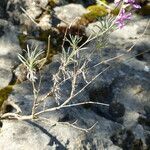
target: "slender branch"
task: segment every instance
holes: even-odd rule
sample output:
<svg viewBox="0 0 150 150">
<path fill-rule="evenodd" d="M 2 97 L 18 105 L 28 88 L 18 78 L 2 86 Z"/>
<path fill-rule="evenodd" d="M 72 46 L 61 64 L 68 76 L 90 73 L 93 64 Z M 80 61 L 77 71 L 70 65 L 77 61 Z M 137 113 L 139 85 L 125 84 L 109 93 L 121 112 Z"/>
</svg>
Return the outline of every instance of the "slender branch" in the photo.
<svg viewBox="0 0 150 150">
<path fill-rule="evenodd" d="M 2 119 L 7 119 L 5 118 L 11 119 L 24 120 L 29 120 L 33 119 L 33 116 L 32 115 L 26 116 L 22 116 L 18 114 L 12 113 L 6 113 L 1 116 L 0 117 Z"/>
<path fill-rule="evenodd" d="M 38 90 L 36 90 L 35 84 L 32 80 L 32 85 L 34 98 L 33 103 L 32 112 L 32 116 L 34 116 L 36 107 L 37 99 L 38 101 Z"/>
<path fill-rule="evenodd" d="M 88 132 L 94 128 L 98 122 L 94 123 L 91 127 L 86 129 L 87 128 L 82 128 L 75 125 L 74 124 L 73 122 L 72 124 L 68 122 L 62 122 L 60 123 L 66 124 L 76 129 L 86 132 Z"/>
<path fill-rule="evenodd" d="M 62 108 L 73 107 L 83 105 L 90 104 L 94 104 L 99 105 L 108 106 L 109 108 L 109 104 L 102 103 L 98 102 L 88 101 L 90 102 L 84 102 L 78 103 L 67 105 L 62 106 Z"/>
<path fill-rule="evenodd" d="M 51 36 L 49 34 L 48 39 L 48 44 L 47 48 L 48 46 L 46 56 L 44 59 L 44 60 L 41 65 L 39 69 L 41 69 L 45 64 L 49 57 L 50 51 L 50 46 L 51 48 L 50 44 L 50 40 Z"/>
<path fill-rule="evenodd" d="M 109 10 L 113 10 L 113 8 L 106 4 L 102 1 L 100 0 L 95 1 L 98 3 L 96 4 L 102 5 L 109 9 Z"/>
<path fill-rule="evenodd" d="M 72 123 L 66 122 L 61 122 L 53 121 L 53 120 L 42 117 L 38 117 L 38 121 L 40 119 L 42 122 L 44 119 L 44 123 L 47 123 L 45 124 L 49 123 L 50 124 L 49 122 L 51 122 L 53 127 L 54 126 L 57 124 L 63 124 L 68 125 L 76 129 L 86 132 L 88 132 L 94 128 L 98 122 L 95 123 L 90 127 L 86 129 L 87 128 L 82 128 L 75 125 L 77 123 L 77 119 L 76 121 Z"/>
</svg>

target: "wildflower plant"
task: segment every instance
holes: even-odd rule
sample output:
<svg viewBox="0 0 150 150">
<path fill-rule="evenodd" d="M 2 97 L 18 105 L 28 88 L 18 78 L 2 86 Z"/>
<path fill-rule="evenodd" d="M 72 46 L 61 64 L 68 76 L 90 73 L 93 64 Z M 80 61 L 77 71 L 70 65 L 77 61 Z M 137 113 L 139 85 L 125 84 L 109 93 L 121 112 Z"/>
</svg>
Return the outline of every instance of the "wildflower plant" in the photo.
<svg viewBox="0 0 150 150">
<path fill-rule="evenodd" d="M 109 36 L 114 30 L 123 28 L 126 24 L 126 21 L 130 20 L 132 16 L 132 13 L 127 11 L 127 7 L 141 8 L 134 0 L 115 0 L 116 7 L 120 7 L 120 12 L 116 17 L 111 14 L 112 9 L 106 4 L 103 5 L 109 9 L 111 9 L 109 15 L 100 19 L 99 18 L 100 25 L 97 26 L 99 30 L 95 35 L 90 35 L 84 43 L 80 44 L 83 38 L 76 35 L 75 36 L 69 35 L 68 39 L 65 32 L 64 41 L 62 47 L 62 52 L 60 55 L 60 62 L 59 60 L 60 65 L 56 74 L 53 74 L 52 81 L 53 79 L 53 84 L 51 90 L 47 93 L 42 98 L 38 99 L 38 93 L 40 89 L 35 89 L 35 84 L 37 80 L 36 73 L 36 68 L 39 64 L 39 56 L 43 55 L 43 50 L 38 50 L 38 47 L 36 47 L 31 51 L 27 45 L 26 57 L 19 54 L 18 56 L 20 60 L 26 67 L 28 71 L 27 78 L 32 83 L 34 96 L 34 100 L 32 110 L 32 114 L 29 116 L 24 116 L 11 114 L 15 118 L 24 120 L 25 119 L 29 119 L 38 118 L 42 114 L 49 112 L 58 110 L 63 108 L 77 106 L 85 104 L 89 104 L 103 105 L 108 107 L 110 105 L 102 103 L 89 101 L 87 103 L 86 101 L 74 102 L 74 99 L 81 93 L 94 81 L 104 72 L 108 70 L 110 66 L 106 67 L 105 69 L 98 73 L 93 77 L 87 80 L 87 76 L 88 72 L 91 68 L 99 67 L 102 63 L 110 61 L 115 59 L 118 57 L 111 58 L 107 60 L 100 62 L 89 68 L 89 63 L 93 61 L 92 56 L 94 52 L 94 48 L 88 56 L 84 57 L 82 56 L 82 52 L 88 50 L 87 44 L 94 40 L 99 44 L 98 47 L 101 51 L 101 49 L 106 47 Z M 37 108 L 41 106 L 40 104 L 45 105 L 45 102 L 50 95 L 53 96 L 56 101 L 57 106 L 47 108 L 43 107 L 43 110 L 37 112 Z M 62 86 L 66 84 L 69 81 L 70 86 L 69 93 L 64 93 Z M 78 83 L 81 78 L 83 79 L 85 84 L 82 88 L 78 89 Z M 50 41 L 50 36 L 48 39 L 48 51 L 49 53 Z M 65 48 L 64 45 L 65 42 L 69 43 L 69 47 Z M 10 114 L 3 116 L 4 117 L 10 117 Z"/>
<path fill-rule="evenodd" d="M 28 44 L 27 46 L 27 50 L 23 50 L 25 51 L 26 57 L 20 54 L 18 54 L 18 57 L 21 62 L 26 66 L 28 74 L 27 72 L 27 79 L 32 82 L 35 82 L 37 78 L 36 75 L 36 70 L 38 63 L 39 65 L 39 59 L 38 61 L 39 56 L 41 56 L 44 52 L 43 50 L 39 50 L 37 45 L 34 49 L 30 49 Z"/>
<path fill-rule="evenodd" d="M 27 50 L 24 50 L 26 55 L 24 56 L 20 54 L 18 54 L 18 57 L 21 62 L 26 66 L 27 72 L 27 78 L 32 84 L 34 98 L 32 110 L 32 115 L 33 115 L 35 111 L 35 107 L 38 97 L 39 89 L 36 89 L 36 88 L 35 84 L 37 79 L 37 75 L 36 74 L 39 63 L 40 63 L 39 58 L 44 52 L 43 50 L 39 50 L 37 45 L 35 48 L 34 46 L 33 50 L 31 47 L 30 49 L 28 44 L 27 46 Z"/>
</svg>

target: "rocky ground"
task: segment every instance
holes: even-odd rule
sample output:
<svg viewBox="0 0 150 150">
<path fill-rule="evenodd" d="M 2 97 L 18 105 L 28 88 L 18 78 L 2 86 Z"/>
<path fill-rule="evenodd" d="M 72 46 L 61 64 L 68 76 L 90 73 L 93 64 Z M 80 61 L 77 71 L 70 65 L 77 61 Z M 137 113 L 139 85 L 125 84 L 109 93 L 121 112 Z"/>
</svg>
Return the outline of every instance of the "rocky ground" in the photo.
<svg viewBox="0 0 150 150">
<path fill-rule="evenodd" d="M 76 99 L 76 101 L 83 100 L 106 103 L 110 106 L 91 105 L 87 105 L 69 108 L 65 108 L 60 110 L 45 114 L 49 121 L 21 121 L 4 119 L 0 121 L 0 150 L 7 150 L 59 150 L 67 149 L 72 150 L 104 150 L 150 150 L 150 50 L 150 26 L 142 37 L 141 36 L 148 24 L 149 16 L 139 16 L 135 15 L 133 20 L 125 27 L 121 30 L 115 31 L 109 38 L 109 43 L 107 48 L 100 52 L 97 49 L 93 54 L 93 61 L 91 63 L 96 64 L 100 61 L 106 60 L 116 56 L 123 55 L 117 59 L 108 62 L 94 69 L 89 70 L 87 78 L 92 78 L 103 69 L 110 65 L 110 69 L 105 72 L 84 90 Z M 0 2 L 0 100 L 11 101 L 18 105 L 21 109 L 23 115 L 30 115 L 33 103 L 33 96 L 31 83 L 26 80 L 26 72 L 24 68 L 20 67 L 20 60 L 17 58 L 18 54 L 24 54 L 22 49 L 27 44 L 32 45 L 34 44 L 39 45 L 39 48 L 46 49 L 47 37 L 51 33 L 51 43 L 56 50 L 60 49 L 59 42 L 63 38 L 62 34 L 66 26 L 76 18 L 79 18 L 89 11 L 85 7 L 95 3 L 94 1 L 86 2 L 81 0 L 75 1 L 61 1 L 57 1 L 57 5 L 54 5 L 52 1 L 44 0 L 39 1 L 37 0 L 4 0 Z M 41 88 L 39 98 L 43 96 L 49 91 L 52 86 L 52 75 L 56 73 L 59 66 L 59 54 L 52 57 L 52 60 L 45 65 L 40 72 L 42 75 Z M 91 22 L 85 21 L 84 23 L 78 20 L 74 22 L 75 28 L 71 29 L 73 34 L 79 32 L 84 36 L 89 36 L 93 31 L 98 32 L 97 26 L 100 22 Z M 87 45 L 88 49 L 81 54 L 88 57 L 92 50 L 96 49 L 96 41 L 93 41 Z M 47 99 L 49 105 L 54 105 L 54 99 L 50 95 Z M 90 128 L 94 123 L 95 125 L 88 133 L 78 128 L 86 129 Z M 12 107 L 8 106 L 6 112 L 14 111 Z M 70 125 L 77 120 L 76 124 L 77 128 Z M 30 14 L 30 19 L 23 12 L 24 8 L 27 14 Z M 127 52 L 134 43 L 135 45 L 131 51 Z M 67 84 L 63 90 L 68 90 Z M 35 22 L 31 21 L 31 18 L 35 20 Z M 11 85 L 12 90 L 8 90 Z M 78 30 L 75 29 L 78 25 Z"/>
</svg>

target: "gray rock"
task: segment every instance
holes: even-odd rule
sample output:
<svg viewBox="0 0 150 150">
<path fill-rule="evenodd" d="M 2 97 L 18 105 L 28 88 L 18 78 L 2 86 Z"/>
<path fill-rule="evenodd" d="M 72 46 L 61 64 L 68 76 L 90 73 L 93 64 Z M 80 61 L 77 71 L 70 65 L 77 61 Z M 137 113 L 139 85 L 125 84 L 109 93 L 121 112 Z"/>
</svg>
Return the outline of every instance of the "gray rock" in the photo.
<svg viewBox="0 0 150 150">
<path fill-rule="evenodd" d="M 13 22 L 17 24 L 19 23 L 23 24 L 23 23 L 27 24 L 32 21 L 30 20 L 26 17 L 21 9 L 21 6 L 25 11 L 26 9 L 26 13 L 30 15 L 30 17 L 32 17 L 34 19 L 39 16 L 42 12 L 42 8 L 45 8 L 48 3 L 48 0 L 21 0 L 22 1 L 18 0 L 12 1 L 10 0 L 7 4 L 7 12 L 9 15 L 9 19 Z"/>
<path fill-rule="evenodd" d="M 8 85 L 10 82 L 12 78 L 12 72 L 9 70 L 3 69 L 5 68 L 0 68 L 0 89 L 5 88 L 7 85 L 8 87 Z"/>
<path fill-rule="evenodd" d="M 18 121 L 12 121 L 6 120 L 8 121 L 3 121 L 3 125 L 1 129 L 0 136 L 0 149 L 5 150 L 26 150 L 24 149 L 33 150 L 42 150 L 40 149 L 47 150 L 55 150 L 57 146 L 57 141 L 54 141 L 54 137 L 46 132 L 43 128 L 43 131 L 42 128 L 31 125 L 31 123 L 24 122 Z M 53 143 L 52 145 L 49 143 Z"/>
<path fill-rule="evenodd" d="M 9 22 L 5 20 L 2 20 L 1 18 L 0 23 L 0 24 L 3 28 L 3 32 L 4 32 L 3 36 L 1 36 L 0 41 L 1 50 L 0 55 L 2 56 L 9 55 L 9 57 L 12 57 L 17 58 L 17 54 L 16 56 L 17 53 L 21 53 L 21 49 L 19 43 L 18 35 L 19 31 L 18 33 L 18 28 L 15 26 L 14 26 Z"/>
<path fill-rule="evenodd" d="M 75 25 L 78 19 L 84 14 L 88 12 L 82 5 L 78 4 L 70 4 L 62 6 L 58 7 L 55 7 L 54 10 L 57 17 L 57 18 L 61 20 L 61 22 L 57 25 L 60 26 L 64 26 L 71 25 L 69 24 Z M 71 9 L 71 14 L 70 12 Z"/>
<path fill-rule="evenodd" d="M 72 3 L 81 4 L 86 7 L 90 6 L 88 5 L 92 5 L 96 4 L 96 1 L 94 0 L 87 1 L 81 0 L 57 0 L 56 4 L 59 5 L 67 5 L 65 4 Z"/>
<path fill-rule="evenodd" d="M 0 12 L 0 18 L 5 18 L 6 16 L 6 8 L 8 0 L 4 0 L 0 2 L 0 10 L 1 14 Z"/>
<path fill-rule="evenodd" d="M 17 79 L 17 81 L 23 82 L 23 81 L 27 80 L 27 75 L 28 71 L 25 65 L 23 64 L 18 65 L 15 69 L 14 71 L 13 69 L 13 72 L 15 75 Z"/>
<path fill-rule="evenodd" d="M 140 38 L 137 43 L 136 44 L 137 46 L 137 44 L 141 45 L 142 41 L 143 42 L 147 43 L 146 46 L 147 47 L 149 44 L 147 40 L 149 39 L 149 25 L 148 28 L 147 25 L 148 25 L 148 18 L 144 18 L 135 16 L 133 16 L 133 20 L 135 21 L 130 21 L 130 23 L 125 26 L 120 30 L 119 29 L 114 31 L 110 36 L 109 40 L 112 45 L 116 45 L 114 46 L 121 49 L 126 49 L 130 47 L 131 45 L 137 41 L 138 38 Z M 100 26 L 101 24 L 98 20 L 97 22 L 91 23 L 87 26 L 86 31 L 86 35 L 88 36 L 92 34 L 96 34 L 101 31 L 100 30 L 97 26 Z M 147 31 L 146 30 L 145 35 L 141 36 L 143 37 L 141 39 L 140 36 L 144 31 L 146 27 L 147 27 Z"/>
<path fill-rule="evenodd" d="M 104 142 L 104 146 L 107 150 L 108 147 L 113 146 L 113 143 L 109 140 L 109 134 L 114 134 L 112 133 L 116 131 L 121 128 L 122 128 L 119 124 L 109 121 L 106 119 L 102 117 L 96 115 L 94 112 L 82 109 L 74 108 L 76 109 L 70 109 L 69 113 L 68 111 L 69 119 L 65 118 L 62 119 L 68 119 L 66 120 L 60 120 L 60 122 L 55 122 L 50 116 L 50 122 L 53 122 L 55 125 L 51 130 L 52 135 L 56 135 L 54 136 L 68 149 L 74 150 L 75 149 L 84 149 L 82 148 L 91 149 L 98 149 Z M 87 133 L 83 132 L 82 129 L 87 129 L 93 125 L 97 120 L 97 123 L 94 128 Z M 78 121 L 74 124 L 76 127 L 76 128 L 68 124 L 73 122 L 77 119 Z M 47 126 L 44 125 L 45 128 L 49 128 L 48 124 Z M 74 120 L 71 119 L 71 117 L 73 114 Z M 102 132 L 97 132 L 97 131 L 101 131 Z"/>
<path fill-rule="evenodd" d="M 3 7 L 5 7 L 8 1 L 9 0 L 4 0 L 0 2 L 0 6 Z"/>
<path fill-rule="evenodd" d="M 147 19 L 140 19 L 138 18 L 135 22 L 137 23 L 134 27 L 132 23 L 128 25 L 122 30 L 115 31 L 110 38 L 110 42 L 113 44 L 108 44 L 108 48 L 102 49 L 98 54 L 98 50 L 95 45 L 96 45 L 96 41 L 92 41 L 88 46 L 90 48 L 80 54 L 85 56 L 85 57 L 89 56 L 92 51 L 96 49 L 97 51 L 94 51 L 95 56 L 93 56 L 93 61 L 94 59 L 95 64 L 99 62 L 112 58 L 119 55 L 123 54 L 123 56 L 113 61 L 107 62 L 111 67 L 108 71 L 104 73 L 98 78 L 96 80 L 87 90 L 92 91 L 94 88 L 96 92 L 94 99 L 98 100 L 102 103 L 102 99 L 114 102 L 115 101 L 121 103 L 125 109 L 125 113 L 123 117 L 121 123 L 119 119 L 114 120 L 114 116 L 112 119 L 112 111 L 99 107 L 93 108 L 93 111 L 99 115 L 103 116 L 109 120 L 116 121 L 122 124 L 126 129 L 130 129 L 134 136 L 133 145 L 142 142 L 141 147 L 145 146 L 145 139 L 146 137 L 144 133 L 150 128 L 145 127 L 144 123 L 141 123 L 143 127 L 139 126 L 139 122 L 140 114 L 144 114 L 144 107 L 149 105 L 150 98 L 149 91 L 150 87 L 149 78 L 149 60 L 146 58 L 149 58 L 149 51 L 147 54 L 146 52 L 138 57 L 136 55 L 148 50 L 150 46 L 148 42 L 149 37 L 149 33 L 147 30 L 146 34 L 141 37 L 138 42 L 130 53 L 127 53 L 126 51 L 136 40 L 144 30 L 146 26 Z M 87 77 L 92 78 L 97 74 L 103 69 L 102 65 L 94 69 L 92 68 L 88 73 Z M 91 23 L 86 30 L 88 35 L 93 33 L 92 28 L 96 34 L 99 30 L 95 25 L 100 24 L 97 22 L 95 23 Z M 102 89 L 108 86 L 110 90 L 106 92 Z M 146 123 L 148 118 L 145 117 L 145 121 Z M 92 62 L 91 65 L 95 65 Z M 95 54 L 100 55 L 99 57 Z M 131 146 L 128 142 L 127 144 Z M 112 93 L 111 95 L 108 93 Z M 119 137 L 116 138 L 119 139 Z"/>
<path fill-rule="evenodd" d="M 150 68 L 149 56 L 149 52 L 146 51 L 148 51 L 150 47 L 149 40 L 150 36 L 149 31 L 149 25 L 148 28 L 147 26 L 148 24 L 148 18 L 144 18 L 133 16 L 134 22 L 132 21 L 128 24 L 122 29 L 121 30 L 117 30 L 110 34 L 108 41 L 107 40 L 108 44 L 107 46 L 109 50 L 110 48 L 110 52 L 105 53 L 103 49 L 102 52 L 101 52 L 103 60 L 106 60 L 112 58 L 110 57 L 118 56 L 123 54 L 123 56 L 119 58 L 121 60 L 118 60 L 131 68 L 141 71 L 149 72 Z M 93 22 L 95 23 L 90 23 L 86 29 L 86 33 L 88 36 L 92 34 L 94 35 L 100 31 L 98 27 L 96 27 L 101 25 L 101 23 L 99 22 Z M 98 46 L 95 39 L 95 41 L 93 41 L 88 45 L 92 50 L 96 49 L 100 49 L 96 47 Z M 134 45 L 132 44 L 136 44 L 134 46 L 130 52 L 126 52 Z M 144 35 L 142 35 L 146 27 L 147 27 L 147 31 L 146 31 Z M 113 48 L 113 52 L 112 50 Z M 106 55 L 107 53 L 107 57 Z"/>
<path fill-rule="evenodd" d="M 72 103 L 80 102 L 81 100 L 101 102 L 110 104 L 111 108 L 107 106 L 96 105 L 88 105 L 66 108 L 56 111 L 48 112 L 39 116 L 49 119 L 43 122 L 43 120 L 35 121 L 31 123 L 11 121 L 4 121 L 3 124 L 0 135 L 0 149 L 7 149 L 5 142 L 10 143 L 12 149 L 17 150 L 23 147 L 30 149 L 31 142 L 32 140 L 32 148 L 37 149 L 58 149 L 55 147 L 60 147 L 60 149 L 68 149 L 72 150 L 77 149 L 98 149 L 102 148 L 106 149 L 119 150 L 123 147 L 132 147 L 136 142 L 145 144 L 145 133 L 148 134 L 147 129 L 150 129 L 144 123 L 139 126 L 139 118 L 142 114 L 147 120 L 148 118 L 145 114 L 145 106 L 150 107 L 149 99 L 150 95 L 149 91 L 150 87 L 149 76 L 149 71 L 144 71 L 144 66 L 148 65 L 148 54 L 143 56 L 145 61 L 143 62 L 133 55 L 140 53 L 136 50 L 129 54 L 125 52 L 125 46 L 129 47 L 129 43 L 123 46 L 122 44 L 127 41 L 129 42 L 132 36 L 130 33 L 125 36 L 121 33 L 125 33 L 131 29 L 131 25 L 129 25 L 120 33 L 116 33 L 113 35 L 117 41 L 121 45 L 114 46 L 114 43 L 110 44 L 111 49 L 109 47 L 101 51 L 95 50 L 95 40 L 88 44 L 89 48 L 79 54 L 83 56 L 83 60 L 94 50 L 91 60 L 95 60 L 88 63 L 89 70 L 87 74 L 87 80 L 89 81 L 99 73 L 103 71 L 106 67 L 110 65 L 110 69 L 103 73 L 79 95 L 73 99 Z M 16 84 L 13 89 L 13 90 L 8 99 L 10 99 L 20 107 L 22 111 L 22 115 L 30 115 L 33 103 L 33 91 L 31 83 L 29 81 L 25 81 L 20 84 Z M 1 41 L 5 41 L 8 45 L 2 44 L 4 50 L 0 51 L 1 60 L 0 58 L 2 68 L 6 67 L 10 68 L 15 65 L 16 53 L 21 52 L 22 51 L 11 51 L 17 47 L 17 41 L 16 34 L 12 35 L 13 32 L 9 32 L 13 40 L 8 39 L 8 32 L 1 36 Z M 52 87 L 52 75 L 56 73 L 58 69 L 60 59 L 58 54 L 51 64 L 46 65 L 40 72 L 42 77 L 38 101 L 49 92 Z M 57 104 L 52 94 L 46 99 L 45 103 L 40 104 L 36 111 L 38 112 L 46 108 L 56 107 Z M 124 57 L 102 64 L 96 67 L 92 67 L 102 61 L 113 57 L 120 54 L 125 54 Z M 65 94 L 70 91 L 70 84 L 65 83 L 62 87 L 62 92 Z M 65 11 L 61 9 L 67 7 L 67 15 L 71 7 L 66 5 L 67 6 L 57 7 L 55 11 L 60 15 L 59 13 Z M 132 30 L 132 34 L 136 36 L 139 35 L 139 27 L 137 26 Z M 79 90 L 86 83 L 81 79 L 76 89 Z M 87 129 L 97 122 L 93 129 L 87 133 L 82 131 L 82 129 Z M 140 39 L 146 43 L 149 35 L 147 35 Z M 126 60 L 132 56 L 134 57 L 130 63 Z M 69 18 L 68 21 L 72 21 L 75 16 L 67 17 Z M 31 40 L 27 43 L 34 43 L 38 41 Z M 52 140 L 50 135 L 57 138 Z M 60 100 L 64 101 L 63 94 Z M 6 64 L 2 65 L 6 60 L 8 60 Z M 20 132 L 25 128 L 26 132 Z M 4 27 L 0 30 L 6 31 Z M 45 129 L 40 132 L 41 127 Z M 8 55 L 9 53 L 11 57 L 9 59 Z M 37 74 L 38 79 L 41 77 Z M 76 128 L 72 126 L 76 124 Z M 20 140 L 17 139 L 21 136 Z M 142 27 L 144 23 L 140 25 Z M 133 42 L 136 39 L 132 39 Z M 138 48 L 140 47 L 141 43 L 140 43 Z M 13 56 L 12 52 L 15 53 Z M 29 145 L 26 144 L 28 141 Z"/>
<path fill-rule="evenodd" d="M 1 14 L 0 12 L 0 18 L 4 18 L 5 14 L 5 12 L 3 8 L 1 7 L 0 6 L 0 10 Z"/>
<path fill-rule="evenodd" d="M 4 35 L 5 33 L 4 29 L 5 31 L 6 27 L 5 29 L 6 25 L 8 27 L 9 24 L 8 21 L 4 20 L 5 19 L 0 19 L 0 37 Z"/>
<path fill-rule="evenodd" d="M 14 33 L 10 33 L 8 37 L 8 35 L 6 35 L 0 38 L 0 50 L 1 48 L 0 55 L 0 67 L 3 68 L 3 67 L 7 69 L 11 69 L 19 63 L 19 61 L 17 57 L 18 53 L 21 53 L 21 49 L 19 45 L 19 41 L 12 41 L 15 39 L 17 40 L 17 38 L 18 37 L 14 36 Z"/>
<path fill-rule="evenodd" d="M 41 29 L 45 31 L 53 28 L 50 27 L 52 27 L 51 22 L 51 15 L 50 14 L 46 14 L 41 17 L 39 22 L 38 25 Z"/>
<path fill-rule="evenodd" d="M 10 82 L 12 79 L 12 71 L 14 67 L 18 64 L 19 64 L 19 61 L 17 57 L 18 53 L 21 53 L 21 49 L 19 43 L 17 32 L 17 28 L 15 27 L 11 24 L 5 20 L 0 19 L 0 24 L 2 28 L 3 33 L 1 37 L 0 38 L 0 71 L 1 72 L 0 76 L 1 76 L 0 88 L 6 87 Z"/>
<path fill-rule="evenodd" d="M 117 146 L 113 145 L 109 147 L 109 150 L 121 150 L 123 149 Z"/>
<path fill-rule="evenodd" d="M 115 134 L 111 137 L 112 141 L 118 145 L 120 147 L 122 147 L 122 149 L 146 149 L 145 145 L 143 144 L 142 140 L 137 138 L 132 131 L 133 130 L 127 129 L 125 130 L 121 130 Z"/>
<path fill-rule="evenodd" d="M 140 113 L 140 112 L 144 111 L 144 105 L 150 104 L 149 103 L 150 98 L 149 87 L 150 82 L 146 73 L 145 76 L 143 72 L 142 76 L 143 75 L 142 77 L 137 71 L 137 73 L 129 76 L 128 74 L 124 79 L 125 82 L 120 82 L 122 79 L 123 78 L 118 79 L 119 82 L 117 83 L 117 79 L 115 82 L 114 80 L 114 87 L 113 89 L 115 93 L 114 98 L 115 100 L 120 102 L 123 103 L 128 110 L 129 111 L 135 111 Z M 124 93 L 124 97 L 123 95 Z"/>
<path fill-rule="evenodd" d="M 137 139 L 142 139 L 145 144 L 145 137 L 144 133 L 145 135 L 144 130 L 142 126 L 143 125 L 137 125 L 137 126 L 133 128 L 133 132 Z"/>
<path fill-rule="evenodd" d="M 82 149 L 85 147 L 91 149 L 95 148 L 98 149 L 101 145 L 104 138 L 108 139 L 110 134 L 112 134 L 120 128 L 122 128 L 122 126 L 117 123 L 111 121 L 104 118 L 99 115 L 98 115 L 90 109 L 89 110 L 82 107 L 76 107 L 78 108 L 72 107 L 74 108 L 66 108 L 56 111 L 46 113 L 40 116 L 50 119 L 50 124 L 44 124 L 40 121 L 37 123 L 46 129 L 48 130 L 50 126 L 51 122 L 53 126 L 55 123 L 56 125 L 52 127 L 50 132 L 49 133 L 56 137 L 65 148 L 73 150 L 76 149 Z M 17 105 L 19 105 L 23 112 L 23 115 L 30 115 L 33 101 L 33 97 L 32 88 L 31 84 L 27 81 L 26 81 L 22 83 L 14 86 L 13 91 L 9 97 L 9 99 L 13 100 Z M 42 76 L 41 89 L 39 95 L 39 100 L 48 92 L 52 85 L 51 79 L 52 75 L 52 74 L 56 72 L 57 64 L 56 58 L 52 64 L 46 66 L 41 72 L 43 77 Z M 57 106 L 55 101 L 53 97 L 49 96 L 51 97 L 48 97 L 46 103 L 40 105 L 38 110 L 36 111 L 40 111 L 43 108 L 53 107 Z M 94 128 L 93 130 L 86 135 L 82 130 L 72 127 L 67 123 L 69 123 L 75 122 L 73 121 L 78 120 L 76 126 L 81 128 L 86 129 L 90 128 L 94 123 L 98 122 Z M 72 102 L 75 103 L 82 99 L 82 100 L 89 96 L 88 95 L 85 91 L 82 96 L 81 95 Z M 113 144 L 110 140 L 106 140 L 104 146 L 104 147 L 108 148 L 113 146 Z M 97 132 L 97 131 L 101 131 L 102 132 Z M 89 146 L 86 144 L 90 144 Z"/>
<path fill-rule="evenodd" d="M 3 27 L 4 26 L 0 26 L 0 37 L 4 34 Z"/>
</svg>

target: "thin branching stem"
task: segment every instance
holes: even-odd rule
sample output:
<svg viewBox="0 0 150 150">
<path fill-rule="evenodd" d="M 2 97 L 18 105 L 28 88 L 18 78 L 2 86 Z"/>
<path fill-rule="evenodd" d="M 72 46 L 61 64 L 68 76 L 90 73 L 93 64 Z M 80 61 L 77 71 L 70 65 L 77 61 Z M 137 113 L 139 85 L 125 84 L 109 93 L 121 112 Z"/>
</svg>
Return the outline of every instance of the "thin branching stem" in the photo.
<svg viewBox="0 0 150 150">
<path fill-rule="evenodd" d="M 108 66 L 108 67 L 103 70 L 103 71 L 99 73 L 90 81 L 79 91 L 71 97 L 70 96 L 67 100 L 63 101 L 65 102 L 63 103 L 59 106 L 47 109 L 46 109 L 43 111 L 41 111 L 37 113 L 35 113 L 35 116 L 39 115 L 46 112 L 49 112 L 61 109 L 62 108 L 67 104 L 75 97 L 81 93 L 81 92 L 85 90 L 86 87 L 90 85 L 93 81 L 97 79 L 99 76 L 110 68 L 110 66 Z"/>
</svg>

